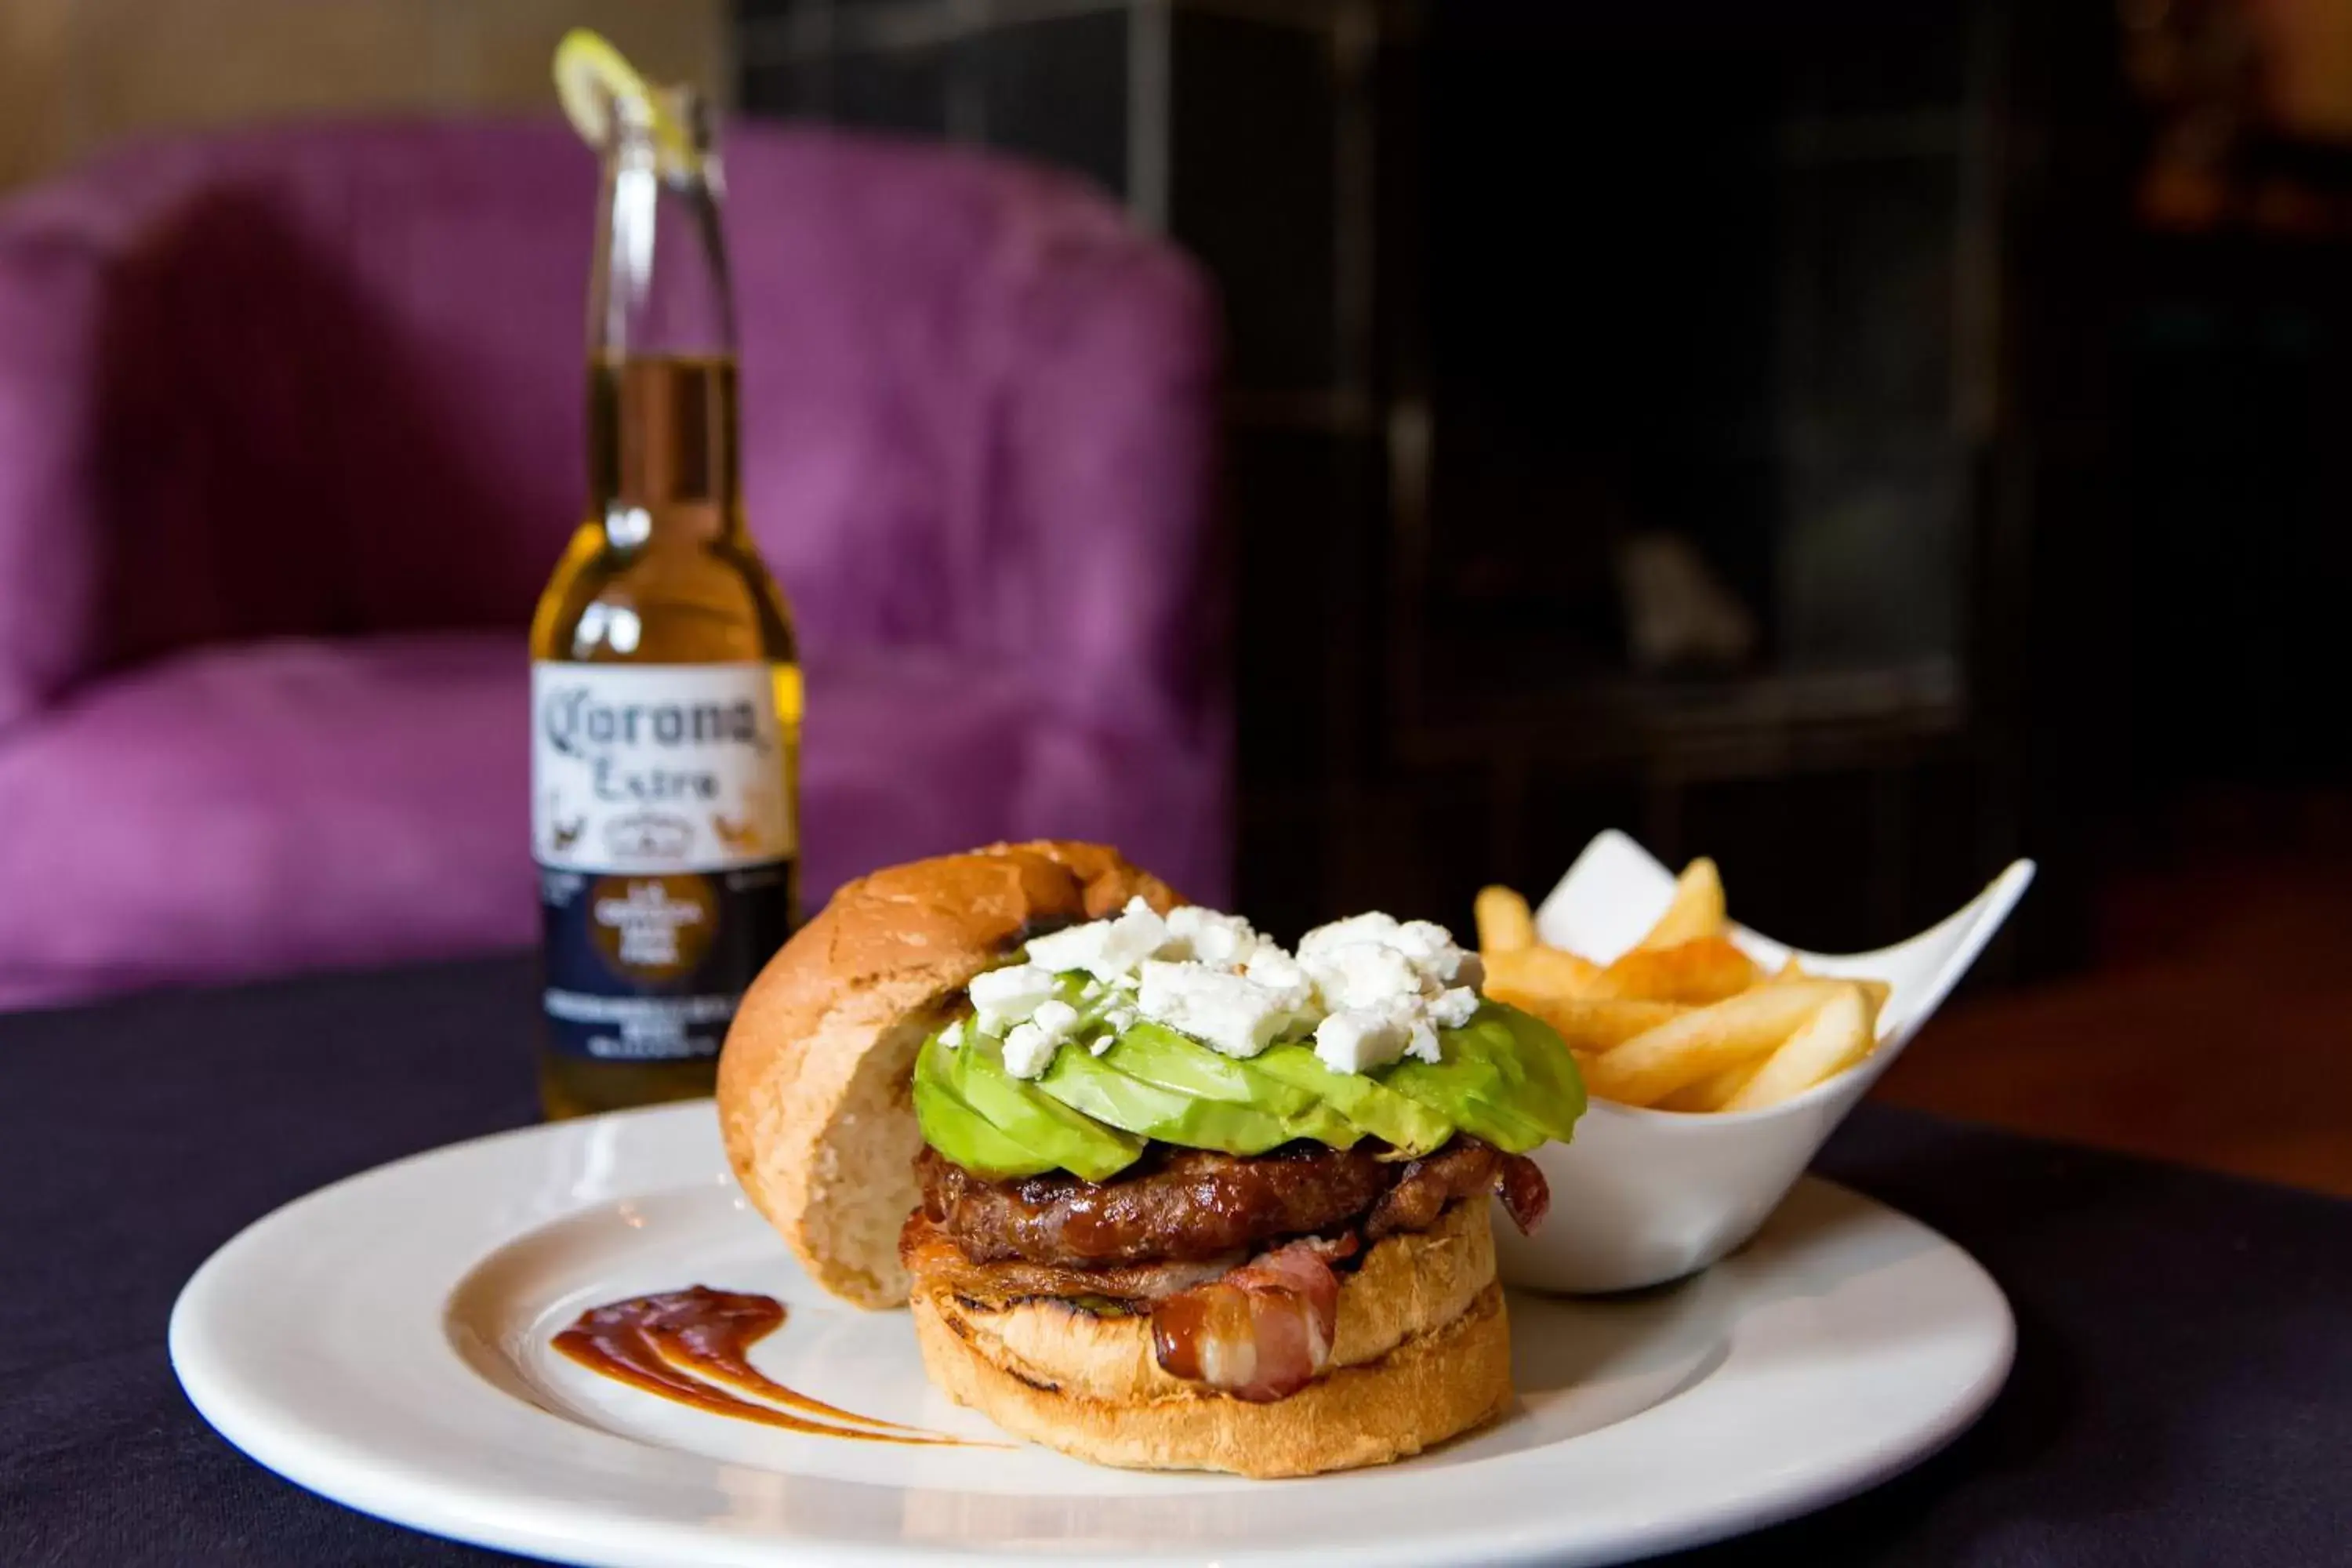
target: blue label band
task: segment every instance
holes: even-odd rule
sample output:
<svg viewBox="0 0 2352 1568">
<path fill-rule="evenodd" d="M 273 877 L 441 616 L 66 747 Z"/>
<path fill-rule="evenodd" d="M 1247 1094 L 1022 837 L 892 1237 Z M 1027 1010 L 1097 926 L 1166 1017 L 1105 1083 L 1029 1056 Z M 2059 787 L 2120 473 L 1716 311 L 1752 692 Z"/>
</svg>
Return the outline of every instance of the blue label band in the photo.
<svg viewBox="0 0 2352 1568">
<path fill-rule="evenodd" d="M 790 933 L 791 861 L 777 860 L 716 872 L 623 873 L 541 868 L 544 961 L 542 1002 L 545 1036 L 551 1048 L 567 1055 L 619 1062 L 707 1059 L 717 1055 L 743 991 Z"/>
</svg>

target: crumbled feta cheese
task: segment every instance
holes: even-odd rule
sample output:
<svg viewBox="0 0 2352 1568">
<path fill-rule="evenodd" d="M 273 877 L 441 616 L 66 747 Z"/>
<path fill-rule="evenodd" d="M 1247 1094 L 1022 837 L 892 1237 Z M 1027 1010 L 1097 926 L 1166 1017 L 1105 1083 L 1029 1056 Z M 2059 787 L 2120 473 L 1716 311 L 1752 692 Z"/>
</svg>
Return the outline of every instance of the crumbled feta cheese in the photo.
<svg viewBox="0 0 2352 1568">
<path fill-rule="evenodd" d="M 1277 944 L 1266 943 L 1252 952 L 1238 968 L 1255 983 L 1278 989 L 1306 981 L 1305 973 L 1295 958 L 1282 951 Z"/>
<path fill-rule="evenodd" d="M 1118 914 L 1033 939 L 1022 964 L 980 975 L 970 987 L 975 1013 L 970 1027 L 941 1037 L 955 1046 L 976 1031 L 1003 1035 L 1007 1067 L 1024 1078 L 1043 1072 L 1064 1040 L 1079 1037 L 1098 1056 L 1139 1018 L 1150 1018 L 1232 1057 L 1254 1057 L 1275 1041 L 1312 1031 L 1318 1056 L 1339 1070 L 1361 1071 L 1409 1056 L 1438 1060 L 1438 1029 L 1466 1025 L 1479 1005 L 1480 965 L 1442 926 L 1373 911 L 1318 927 L 1303 937 L 1295 957 L 1238 916 L 1182 905 L 1162 917 L 1138 897 Z M 1055 975 L 1087 974 L 1076 1008 L 1057 999 Z"/>
<path fill-rule="evenodd" d="M 940 1043 L 945 1047 L 950 1049 L 959 1048 L 963 1043 L 968 1021 L 962 1018 L 957 1018 L 940 1032 Z"/>
<path fill-rule="evenodd" d="M 1094 971 L 1100 979 L 1132 973 L 1139 964 L 1171 945 L 1172 940 L 1162 918 L 1139 900 L 1129 909 L 1112 921 L 1102 956 Z"/>
<path fill-rule="evenodd" d="M 1367 941 L 1326 945 L 1298 961 L 1318 987 L 1327 1006 L 1334 1010 L 1383 1006 L 1421 994 L 1423 981 L 1405 955 L 1390 947 Z"/>
<path fill-rule="evenodd" d="M 1315 981 L 1298 963 L 1275 944 L 1265 943 L 1250 956 L 1242 972 L 1253 983 L 1278 997 L 1285 1007 L 1303 1024 L 1312 1023 L 1323 1010 L 1318 1006 Z"/>
<path fill-rule="evenodd" d="M 1292 1013 L 1282 996 L 1242 975 L 1186 963 L 1152 960 L 1142 964 L 1138 1012 L 1143 1016 L 1187 1035 L 1226 1055 L 1246 1058 L 1265 1051 L 1292 1022 Z"/>
<path fill-rule="evenodd" d="M 1179 906 L 1166 916 L 1166 927 L 1183 952 L 1169 956 L 1181 956 L 1215 968 L 1240 969 L 1265 942 L 1246 920 L 1195 906 Z"/>
<path fill-rule="evenodd" d="M 1371 911 L 1317 927 L 1306 933 L 1297 944 L 1297 952 L 1302 960 L 1330 949 L 1359 943 L 1388 945 L 1399 929 L 1399 923 L 1390 915 L 1378 911 Z"/>
<path fill-rule="evenodd" d="M 1026 1020 L 1055 993 L 1055 975 L 1051 970 L 1036 965 L 1024 963 L 985 972 L 972 978 L 968 988 L 978 1026 L 983 1033 L 999 1034 L 1010 1026 Z"/>
<path fill-rule="evenodd" d="M 1462 949 L 1444 927 L 1424 921 L 1400 922 L 1385 913 L 1374 911 L 1327 924 L 1307 932 L 1297 950 L 1303 961 L 1349 946 L 1370 943 L 1401 953 L 1422 980 L 1434 985 L 1472 985 L 1479 981 L 1477 956 Z"/>
<path fill-rule="evenodd" d="M 1335 1071 L 1363 1073 L 1395 1061 L 1408 1044 L 1408 1028 L 1385 1011 L 1369 1008 L 1349 1008 L 1328 1014 L 1314 1031 L 1316 1055 Z"/>
<path fill-rule="evenodd" d="M 1026 962 L 1052 972 L 1089 971 L 1098 959 L 1112 922 L 1106 921 L 1082 923 L 1055 932 L 1032 938 L 1026 945 Z"/>
<path fill-rule="evenodd" d="M 1059 1047 L 1077 1026 L 1080 1016 L 1076 1008 L 1057 999 L 1041 1003 L 1028 1020 L 1015 1026 L 1005 1037 L 1003 1057 L 1006 1070 L 1016 1079 L 1034 1079 L 1041 1075 L 1051 1063 Z"/>
<path fill-rule="evenodd" d="M 1471 956 L 1463 950 L 1445 928 L 1423 920 L 1402 923 L 1386 943 L 1403 954 L 1423 979 L 1440 984 L 1458 984 L 1462 963 Z"/>
<path fill-rule="evenodd" d="M 1027 951 L 1028 963 L 1058 972 L 1083 970 L 1099 981 L 1108 983 L 1132 972 L 1139 963 L 1176 944 L 1166 921 L 1139 896 L 1117 916 L 1073 927 L 1030 941 Z"/>
<path fill-rule="evenodd" d="M 1445 990 L 1427 1003 L 1427 1012 L 1432 1020 L 1441 1027 L 1456 1028 L 1466 1026 L 1479 1007 L 1481 999 L 1476 992 L 1465 986 Z"/>
<path fill-rule="evenodd" d="M 1055 1052 L 1055 1047 L 1033 1022 L 1024 1021 L 1013 1026 L 1005 1037 L 1003 1044 L 1003 1061 L 1006 1070 L 1015 1078 L 1033 1079 L 1040 1075 Z"/>
</svg>

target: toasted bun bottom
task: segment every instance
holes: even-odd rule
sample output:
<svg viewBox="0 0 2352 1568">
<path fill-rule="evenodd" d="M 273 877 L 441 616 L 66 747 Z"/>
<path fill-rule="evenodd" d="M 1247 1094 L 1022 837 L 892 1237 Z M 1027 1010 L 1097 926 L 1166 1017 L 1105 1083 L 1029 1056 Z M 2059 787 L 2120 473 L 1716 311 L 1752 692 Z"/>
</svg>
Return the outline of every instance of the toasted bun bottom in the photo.
<svg viewBox="0 0 2352 1568">
<path fill-rule="evenodd" d="M 912 1304 L 919 1343 L 930 1379 L 959 1403 L 978 1410 L 1007 1431 L 1090 1462 L 1133 1468 L 1215 1470 L 1258 1478 L 1302 1476 L 1391 1462 L 1486 1424 L 1502 1415 L 1513 1398 L 1507 1323 L 1500 1287 L 1493 1284 L 1476 1299 L 1468 1313 L 1436 1332 L 1408 1342 L 1378 1361 L 1330 1372 L 1295 1396 L 1271 1404 L 1254 1404 L 1203 1391 L 1190 1397 L 1136 1404 L 1089 1400 L 1051 1385 L 1032 1384 L 992 1363 L 954 1331 L 927 1300 Z"/>
<path fill-rule="evenodd" d="M 917 1281 L 912 1304 L 919 1348 L 930 1378 L 960 1403 L 979 1410 L 1010 1432 L 1091 1461 L 1129 1468 L 1219 1470 L 1256 1477 L 1294 1476 L 1390 1462 L 1498 1416 L 1512 1400 L 1507 1316 L 1496 1274 L 1485 1199 L 1454 1204 L 1429 1232 L 1384 1238 L 1342 1282 L 1332 1370 L 1290 1398 L 1263 1405 L 1241 1401 L 1166 1373 L 1157 1366 L 1146 1317 L 1095 1315 L 1049 1299 L 990 1308 Z"/>
</svg>

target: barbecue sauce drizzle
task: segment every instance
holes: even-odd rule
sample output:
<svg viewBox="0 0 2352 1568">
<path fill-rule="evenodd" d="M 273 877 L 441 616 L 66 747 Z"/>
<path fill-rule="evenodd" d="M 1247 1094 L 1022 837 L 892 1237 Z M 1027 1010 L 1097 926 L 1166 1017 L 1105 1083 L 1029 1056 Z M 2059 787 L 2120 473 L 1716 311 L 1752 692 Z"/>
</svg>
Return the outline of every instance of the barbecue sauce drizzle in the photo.
<svg viewBox="0 0 2352 1568">
<path fill-rule="evenodd" d="M 749 1363 L 750 1348 L 783 1325 L 788 1310 L 773 1298 L 696 1285 L 686 1289 L 635 1298 L 592 1309 L 552 1339 L 553 1349 L 590 1371 L 668 1400 L 709 1412 L 808 1435 L 917 1445 L 986 1446 L 839 1409 L 776 1383 Z"/>
</svg>

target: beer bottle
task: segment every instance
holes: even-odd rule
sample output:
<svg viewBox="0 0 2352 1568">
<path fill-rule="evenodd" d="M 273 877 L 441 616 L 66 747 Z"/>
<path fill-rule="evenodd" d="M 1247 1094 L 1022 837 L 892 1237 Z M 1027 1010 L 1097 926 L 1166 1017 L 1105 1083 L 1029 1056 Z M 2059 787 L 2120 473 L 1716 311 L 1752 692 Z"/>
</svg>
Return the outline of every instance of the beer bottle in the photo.
<svg viewBox="0 0 2352 1568">
<path fill-rule="evenodd" d="M 719 181 L 705 109 L 688 89 L 651 90 L 610 100 L 589 310 L 587 513 L 538 604 L 532 628 L 532 831 L 544 918 L 540 1078 L 546 1113 L 562 1117 L 710 1093 L 718 1051 L 740 994 L 796 921 L 798 739 L 803 691 L 791 616 L 749 533 L 739 489 L 737 366 L 728 272 L 718 217 Z"/>
</svg>

